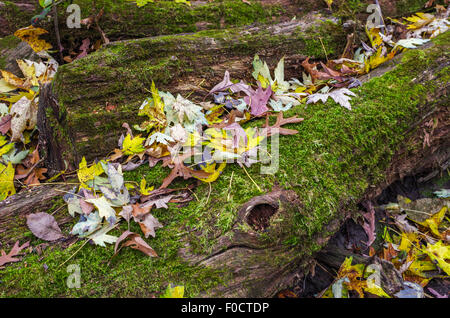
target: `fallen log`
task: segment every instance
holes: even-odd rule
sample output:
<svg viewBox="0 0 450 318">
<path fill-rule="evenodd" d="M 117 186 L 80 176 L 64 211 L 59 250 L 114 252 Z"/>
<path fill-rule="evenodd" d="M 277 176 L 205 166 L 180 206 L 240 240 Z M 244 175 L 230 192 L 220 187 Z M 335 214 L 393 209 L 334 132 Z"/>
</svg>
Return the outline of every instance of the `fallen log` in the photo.
<svg viewBox="0 0 450 318">
<path fill-rule="evenodd" d="M 248 78 L 251 72 L 253 58 L 256 53 L 272 64 L 283 56 L 291 67 L 287 69 L 287 77 L 293 75 L 298 76 L 300 62 L 308 56 L 320 58 L 339 54 L 345 45 L 346 37 L 342 25 L 321 21 L 316 14 L 312 14 L 300 21 L 296 20 L 280 24 L 200 32 L 192 34 L 156 37 L 110 43 L 102 49 L 81 59 L 60 67 L 53 83 L 52 94 L 59 103 L 61 112 L 67 114 L 56 116 L 66 117 L 66 121 L 59 126 L 61 131 L 73 131 L 75 143 L 63 147 L 69 150 L 64 159 L 76 164 L 75 158 L 85 156 L 88 160 L 105 155 L 114 148 L 123 129 L 122 125 L 125 121 L 131 125 L 139 123 L 140 118 L 136 116 L 138 108 L 148 94 L 148 90 L 153 80 L 160 90 L 167 90 L 174 94 L 189 95 L 195 101 L 200 101 L 208 92 L 208 88 L 221 81 L 226 70 L 230 71 L 232 78 Z M 106 108 L 106 104 L 115 106 L 113 111 Z M 59 144 L 64 144 L 65 140 L 59 140 Z M 71 157 L 69 149 L 73 149 Z M 327 52 L 322 47 L 323 42 Z"/>
<path fill-rule="evenodd" d="M 106 271 L 94 269 L 104 267 L 103 260 L 93 256 L 99 254 L 111 257 L 113 247 L 92 249 L 87 247 L 71 260 L 88 265 L 81 290 L 67 289 L 63 283 L 54 284 L 54 277 L 66 277 L 65 269 L 56 266 L 65 261 L 73 252 L 50 251 L 46 256 L 55 265 L 44 277 L 38 269 L 42 267 L 41 261 L 29 262 L 27 272 L 10 270 L 2 279 L 5 283 L 5 290 L 15 295 L 21 287 L 31 293 L 49 285 L 48 296 L 133 296 L 150 296 L 163 290 L 169 280 L 185 285 L 188 296 L 257 297 L 269 297 L 303 277 L 313 254 L 321 248 L 347 217 L 358 211 L 357 204 L 378 192 L 378 187 L 403 177 L 397 167 L 408 167 L 409 161 L 416 164 L 405 172 L 424 173 L 441 168 L 449 159 L 449 137 L 448 112 L 449 32 L 435 38 L 429 47 L 408 51 L 393 61 L 385 73 L 372 78 L 354 92 L 358 95 L 352 101 L 352 111 L 348 111 L 333 102 L 297 107 L 287 112 L 285 116 L 298 115 L 306 119 L 303 123 L 290 125 L 299 131 L 298 135 L 280 137 L 280 164 L 278 172 L 273 175 L 261 175 L 257 164 L 247 170 L 253 181 L 236 165 L 228 165 L 219 179 L 211 184 L 211 189 L 205 184 L 194 190 L 198 199 L 185 206 L 170 205 L 168 210 L 157 210 L 153 212 L 164 225 L 149 242 L 161 258 L 153 261 L 135 251 L 123 251 Z M 158 186 L 165 175 L 157 167 L 150 169 L 145 167 L 138 171 Z M 22 287 L 18 275 L 28 275 L 23 281 L 40 280 Z M 0 212 L 16 204 L 13 197 L 7 204 L 0 205 Z M 126 284 L 117 278 L 121 275 L 126 267 Z M 139 281 L 131 290 L 127 287 L 134 279 Z M 433 133 L 422 128 L 433 127 Z M 262 193 L 255 187 L 254 182 L 262 189 Z M 94 289 L 91 282 L 101 285 Z M 422 155 L 437 159 L 430 161 Z M 438 124 L 426 126 L 431 121 Z"/>
</svg>

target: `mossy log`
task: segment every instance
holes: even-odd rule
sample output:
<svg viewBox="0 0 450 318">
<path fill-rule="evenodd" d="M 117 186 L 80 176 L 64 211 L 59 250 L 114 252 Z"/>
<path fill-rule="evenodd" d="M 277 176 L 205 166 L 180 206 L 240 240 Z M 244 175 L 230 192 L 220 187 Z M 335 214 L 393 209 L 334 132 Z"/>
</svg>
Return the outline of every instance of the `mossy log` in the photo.
<svg viewBox="0 0 450 318">
<path fill-rule="evenodd" d="M 100 34 L 93 28 L 89 29 L 84 25 L 80 28 L 68 28 L 66 22 L 72 11 L 67 12 L 67 8 L 71 3 L 79 5 L 81 12 L 81 20 L 97 14 L 103 9 L 103 13 L 99 22 L 101 28 L 110 40 L 116 40 L 192 32 L 209 29 L 217 29 L 251 24 L 257 22 L 269 22 L 292 18 L 299 10 L 293 1 L 252 1 L 245 3 L 240 0 L 204 1 L 191 1 L 191 6 L 173 1 L 156 1 L 141 7 L 130 1 L 124 0 L 76 0 L 72 1 L 65 1 L 58 5 L 59 27 L 62 38 L 66 43 L 81 44 L 81 40 L 87 37 L 100 39 Z M 41 13 L 42 9 L 35 0 L 21 0 L 17 1 L 2 1 L 0 5 L 1 28 L 0 37 L 14 33 L 17 29 L 30 25 L 31 18 Z M 53 23 L 44 19 L 39 25 L 53 33 Z"/>
<path fill-rule="evenodd" d="M 161 256 L 157 259 L 149 259 L 135 250 L 122 251 L 108 267 L 98 255 L 111 258 L 113 248 L 85 247 L 75 256 L 71 255 L 75 250 L 47 252 L 43 261 L 31 255 L 26 268 L 11 266 L 2 278 L 5 294 L 29 295 L 34 292 L 45 291 L 43 296 L 151 296 L 163 290 L 169 281 L 185 285 L 188 296 L 257 297 L 270 297 L 280 290 L 293 284 L 307 272 L 311 256 L 323 246 L 345 218 L 357 212 L 360 201 L 372 198 L 385 185 L 411 173 L 427 174 L 431 171 L 445 168 L 449 160 L 449 65 L 449 32 L 433 40 L 432 45 L 416 50 L 411 50 L 389 62 L 359 88 L 353 91 L 358 95 L 352 99 L 352 111 L 347 110 L 333 102 L 297 107 L 287 112 L 286 116 L 298 115 L 305 118 L 304 122 L 289 126 L 299 131 L 297 135 L 280 137 L 280 168 L 274 175 L 261 175 L 257 164 L 247 169 L 253 181 L 236 165 L 228 165 L 219 179 L 209 186 L 202 184 L 195 189 L 197 199 L 184 206 L 170 205 L 168 209 L 156 209 L 153 214 L 165 225 L 149 243 Z M 60 277 L 67 277 L 66 269 L 58 267 L 68 258 L 84 266 L 83 286 L 79 289 L 67 289 Z M 136 172 L 126 173 L 125 177 L 139 179 L 145 175 L 148 183 L 159 185 L 169 170 L 156 166 L 152 168 L 142 167 Z M 10 210 L 13 216 L 21 213 L 20 209 L 14 210 L 14 200 L 20 200 L 22 193 L 4 203 L 0 203 L 0 211 Z M 42 266 L 44 261 L 51 269 L 43 274 Z M 262 194 L 253 184 L 258 184 Z M 9 222 L 1 222 L 3 227 Z"/>
<path fill-rule="evenodd" d="M 248 79 L 251 73 L 253 55 L 258 54 L 273 65 L 284 55 L 289 66 L 286 76 L 296 76 L 301 75 L 298 65 L 308 56 L 319 58 L 339 54 L 345 46 L 346 36 L 341 25 L 322 21 L 312 14 L 300 21 L 292 21 L 279 24 L 198 32 L 191 34 L 155 37 L 115 42 L 94 53 L 59 68 L 52 89 L 53 95 L 57 98 L 62 112 L 67 112 L 67 120 L 57 129 L 73 131 L 76 144 L 65 147 L 68 151 L 62 157 L 76 163 L 73 158 L 85 156 L 89 159 L 102 156 L 112 150 L 117 143 L 117 138 L 123 130 L 121 125 L 127 121 L 130 126 L 139 122 L 140 118 L 136 116 L 139 106 L 148 94 L 153 80 L 160 90 L 167 90 L 174 94 L 180 93 L 185 96 L 189 94 L 194 101 L 202 100 L 210 87 L 221 81 L 226 70 L 230 71 L 232 78 Z M 114 105 L 116 110 L 112 111 L 106 109 L 107 104 Z M 325 53 L 322 44 L 327 48 Z"/>
</svg>

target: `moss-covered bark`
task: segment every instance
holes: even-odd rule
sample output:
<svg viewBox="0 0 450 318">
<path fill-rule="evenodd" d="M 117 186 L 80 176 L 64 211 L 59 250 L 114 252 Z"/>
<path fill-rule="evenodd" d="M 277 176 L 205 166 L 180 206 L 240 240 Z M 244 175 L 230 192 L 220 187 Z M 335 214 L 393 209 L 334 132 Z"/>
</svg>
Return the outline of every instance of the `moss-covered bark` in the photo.
<svg viewBox="0 0 450 318">
<path fill-rule="evenodd" d="M 276 3 L 274 4 L 263 5 L 264 2 L 252 1 L 249 5 L 239 0 L 225 0 L 209 2 L 205 1 L 192 1 L 192 6 L 172 1 L 156 1 L 140 8 L 135 3 L 125 0 L 99 0 L 95 1 L 87 0 L 74 0 L 73 3 L 80 6 L 82 19 L 98 13 L 103 7 L 104 13 L 100 21 L 100 25 L 110 40 L 126 39 L 153 36 L 157 35 L 193 32 L 206 29 L 213 29 L 246 25 L 256 22 L 267 22 L 279 19 L 283 14 L 287 17 L 293 14 L 286 14 L 286 9 Z M 39 14 L 42 9 L 36 5 L 36 1 L 22 1 L 30 3 L 25 6 L 19 1 L 4 1 L 4 6 L 0 6 L 0 14 L 5 21 L 4 26 L 1 31 L 0 36 L 11 34 L 19 28 L 30 25 L 31 18 L 35 15 Z M 58 6 L 58 14 L 60 22 L 60 31 L 64 41 L 76 41 L 93 35 L 97 31 L 90 31 L 84 26 L 80 29 L 67 29 L 66 20 L 69 15 L 66 11 L 69 1 L 65 1 Z M 48 30 L 53 30 L 52 23 L 44 21 L 40 24 Z"/>
<path fill-rule="evenodd" d="M 253 56 L 257 53 L 263 58 L 272 63 L 285 56 L 292 66 L 307 56 L 321 58 L 326 56 L 321 43 L 326 47 L 328 56 L 333 56 L 341 52 L 345 43 L 345 34 L 340 25 L 329 22 L 315 21 L 313 15 L 301 22 L 294 21 L 272 26 L 205 31 L 187 35 L 164 36 L 112 43 L 101 50 L 60 68 L 55 78 L 53 91 L 57 95 L 61 108 L 67 111 L 68 124 L 75 133 L 76 149 L 80 156 L 86 155 L 89 159 L 106 154 L 114 148 L 123 123 L 135 124 L 140 120 L 136 115 L 140 103 L 144 100 L 153 80 L 160 89 L 183 94 L 194 93 L 190 98 L 198 98 L 205 95 L 206 87 L 211 87 L 222 79 L 225 70 L 230 70 L 232 78 L 245 78 L 250 76 Z M 105 107 L 107 102 L 118 107 L 114 112 L 107 111 Z M 289 75 L 298 76 L 291 66 Z"/>
<path fill-rule="evenodd" d="M 7 267 L 0 275 L 2 282 L 1 296 L 152 296 L 163 290 L 169 282 L 185 285 L 187 296 L 272 296 L 274 292 L 289 285 L 296 273 L 301 273 L 310 256 L 322 246 L 348 212 L 356 211 L 359 200 L 375 186 L 385 181 L 385 175 L 400 148 L 407 148 L 411 137 L 422 132 L 420 121 L 428 121 L 448 107 L 450 34 L 446 33 L 435 39 L 433 47 L 409 51 L 392 63 L 398 65 L 384 75 L 372 79 L 354 91 L 358 96 L 352 100 L 352 112 L 331 101 L 290 110 L 286 116 L 297 115 L 306 118 L 303 123 L 290 126 L 300 131 L 297 135 L 280 137 L 280 168 L 275 175 L 260 175 L 259 165 L 254 165 L 247 171 L 265 194 L 275 190 L 275 199 L 264 201 L 278 211 L 270 218 L 270 226 L 263 232 L 254 230 L 248 223 L 249 204 L 261 193 L 238 165 L 228 165 L 219 179 L 212 184 L 210 196 L 208 184 L 195 189 L 197 199 L 182 208 L 171 204 L 168 209 L 156 209 L 153 213 L 164 225 L 148 243 L 161 255 L 158 259 L 151 259 L 133 250 L 124 250 L 107 265 L 107 261 L 113 253 L 113 247 L 102 248 L 86 245 L 69 263 L 81 265 L 82 283 L 80 290 L 66 288 L 65 280 L 69 274 L 64 266 L 58 267 L 80 247 L 79 243 L 66 250 L 47 250 L 43 256 L 32 255 L 25 259 L 27 266 L 21 263 Z M 126 179 L 146 177 L 148 184 L 159 185 L 167 171 L 158 166 L 152 168 L 144 167 L 126 174 Z M 401 160 L 408 160 L 408 153 L 415 156 L 416 152 L 401 152 Z M 276 182 L 283 190 L 282 194 L 272 187 Z M 253 125 L 262 125 L 261 121 L 255 121 Z M 33 239 L 32 246 L 41 242 Z M 132 231 L 140 231 L 133 224 Z M 422 147 L 420 142 L 411 145 Z"/>
</svg>

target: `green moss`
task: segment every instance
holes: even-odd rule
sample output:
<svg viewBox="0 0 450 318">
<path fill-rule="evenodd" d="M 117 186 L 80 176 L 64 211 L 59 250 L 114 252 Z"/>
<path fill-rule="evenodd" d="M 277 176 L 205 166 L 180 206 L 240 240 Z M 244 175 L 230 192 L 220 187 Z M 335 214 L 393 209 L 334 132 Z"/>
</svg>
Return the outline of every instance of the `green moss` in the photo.
<svg viewBox="0 0 450 318">
<path fill-rule="evenodd" d="M 11 35 L 1 38 L 0 39 L 0 51 L 4 49 L 6 49 L 15 48 L 21 41 L 20 39 L 13 35 Z"/>
</svg>

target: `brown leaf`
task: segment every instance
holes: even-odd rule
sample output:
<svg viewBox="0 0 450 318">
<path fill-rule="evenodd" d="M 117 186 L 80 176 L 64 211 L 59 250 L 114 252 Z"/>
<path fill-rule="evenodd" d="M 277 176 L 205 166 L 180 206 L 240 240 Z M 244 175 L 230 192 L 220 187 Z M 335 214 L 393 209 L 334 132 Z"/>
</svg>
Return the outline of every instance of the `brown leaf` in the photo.
<svg viewBox="0 0 450 318">
<path fill-rule="evenodd" d="M 20 259 L 14 257 L 17 257 L 21 251 L 29 246 L 29 242 L 24 243 L 23 245 L 19 246 L 19 241 L 17 241 L 11 250 L 8 254 L 3 250 L 1 250 L 0 257 L 0 266 L 2 266 L 7 263 L 20 261 Z"/>
<path fill-rule="evenodd" d="M 134 218 L 135 221 L 138 222 L 142 220 L 145 216 L 145 215 L 149 213 L 151 209 L 151 206 L 143 207 L 142 207 L 137 203 L 132 205 L 132 214 Z"/>
<path fill-rule="evenodd" d="M 178 177 L 182 177 L 186 179 L 193 177 L 202 178 L 206 178 L 210 176 L 210 174 L 202 170 L 195 170 L 191 169 L 184 165 L 183 161 L 186 159 L 186 156 L 180 156 L 182 157 L 177 157 L 172 160 L 174 166 L 170 174 L 164 179 L 162 184 L 160 188 L 167 188 L 168 184 L 169 186 L 173 180 Z M 164 166 L 170 165 L 170 161 L 165 161 L 163 165 Z"/>
<path fill-rule="evenodd" d="M 277 118 L 276 122 L 273 126 L 269 126 L 269 117 L 266 117 L 266 122 L 264 126 L 263 125 L 264 128 L 261 135 L 269 137 L 271 135 L 276 132 L 280 134 L 281 135 L 293 135 L 299 132 L 296 130 L 283 128 L 280 126 L 287 124 L 294 123 L 298 123 L 302 122 L 305 118 L 297 118 L 297 116 L 290 117 L 288 118 L 284 118 L 283 112 L 279 112 L 277 116 Z"/>
<path fill-rule="evenodd" d="M 121 242 L 127 239 L 130 239 L 124 243 L 123 243 L 122 247 L 126 246 L 130 246 L 131 248 L 136 249 L 151 257 L 156 257 L 158 256 L 156 252 L 137 234 L 129 231 L 128 230 L 124 232 L 123 232 L 121 236 L 118 238 L 116 242 L 114 251 L 115 255 L 118 253 L 118 247 Z"/>
<path fill-rule="evenodd" d="M 48 241 L 53 241 L 61 238 L 65 236 L 63 236 L 59 227 L 54 217 L 44 212 L 27 215 L 27 226 L 35 236 L 41 239 Z"/>
<path fill-rule="evenodd" d="M 147 214 L 144 218 L 139 224 L 146 238 L 150 235 L 155 238 L 155 229 L 160 228 L 164 227 L 163 226 L 152 214 Z"/>
<path fill-rule="evenodd" d="M 314 63 L 310 64 L 309 61 L 309 56 L 308 58 L 304 60 L 301 64 L 304 69 L 311 75 L 312 82 L 314 83 L 316 79 L 317 80 L 325 80 L 332 79 L 333 77 L 326 73 L 318 71 L 316 67 L 318 64 L 319 63 Z"/>
<path fill-rule="evenodd" d="M 0 118 L 0 133 L 4 135 L 8 132 L 11 127 L 11 122 L 12 116 L 9 114 Z"/>
</svg>

